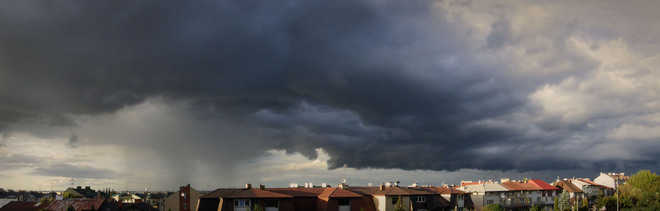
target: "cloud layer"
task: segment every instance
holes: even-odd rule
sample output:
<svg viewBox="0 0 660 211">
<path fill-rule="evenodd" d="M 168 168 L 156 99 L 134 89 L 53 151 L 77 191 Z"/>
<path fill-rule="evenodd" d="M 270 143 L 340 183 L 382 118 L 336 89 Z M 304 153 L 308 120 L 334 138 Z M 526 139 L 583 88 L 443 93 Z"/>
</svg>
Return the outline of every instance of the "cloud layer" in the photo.
<svg viewBox="0 0 660 211">
<path fill-rule="evenodd" d="M 565 5 L 555 2 L 375 1 L 289 1 L 199 1 L 192 3 L 154 1 L 132 2 L 53 2 L 10 1 L 0 12 L 0 130 L 4 135 L 22 133 L 46 139 L 69 140 L 62 143 L 73 149 L 82 150 L 108 146 L 119 147 L 128 170 L 173 171 L 168 181 L 184 183 L 200 172 L 225 178 L 239 177 L 226 169 L 237 169 L 240 162 L 253 160 L 269 150 L 282 150 L 316 160 L 319 148 L 328 154 L 327 167 L 377 168 L 413 170 L 447 170 L 472 169 L 510 171 L 587 170 L 600 171 L 657 168 L 660 152 L 658 127 L 660 64 L 656 3 L 639 1 L 634 4 L 596 2 Z M 35 171 L 46 176 L 61 176 L 59 170 L 39 165 Z M 104 169 L 93 169 L 84 175 L 96 178 Z M 0 159 L 12 159 L 5 150 Z M 0 142 L 0 150 L 8 145 Z"/>
</svg>

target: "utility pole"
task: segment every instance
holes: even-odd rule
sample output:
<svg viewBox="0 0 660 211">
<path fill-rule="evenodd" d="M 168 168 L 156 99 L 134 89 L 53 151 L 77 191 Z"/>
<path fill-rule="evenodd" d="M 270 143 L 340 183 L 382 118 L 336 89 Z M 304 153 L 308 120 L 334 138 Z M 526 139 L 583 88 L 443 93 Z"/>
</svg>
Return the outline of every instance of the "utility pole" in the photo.
<svg viewBox="0 0 660 211">
<path fill-rule="evenodd" d="M 618 186 L 618 182 L 615 178 L 615 187 L 617 198 L 617 205 L 616 210 L 619 211 L 619 195 Z"/>
</svg>

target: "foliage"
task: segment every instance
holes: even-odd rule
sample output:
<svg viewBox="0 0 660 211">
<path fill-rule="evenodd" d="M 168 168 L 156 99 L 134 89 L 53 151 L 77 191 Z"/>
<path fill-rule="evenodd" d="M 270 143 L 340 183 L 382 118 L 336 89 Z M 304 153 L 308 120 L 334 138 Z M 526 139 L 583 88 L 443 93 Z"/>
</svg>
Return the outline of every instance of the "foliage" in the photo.
<svg viewBox="0 0 660 211">
<path fill-rule="evenodd" d="M 395 205 L 394 211 L 405 211 L 405 205 L 404 207 L 403 202 L 401 196 L 398 196 L 398 199 Z"/>
<path fill-rule="evenodd" d="M 50 201 L 50 197 L 48 196 L 44 196 L 38 201 L 41 203 L 45 203 Z"/>
<path fill-rule="evenodd" d="M 541 211 L 542 210 L 540 206 L 535 205 L 533 206 L 528 210 L 533 211 Z"/>
<path fill-rule="evenodd" d="M 584 208 L 588 207 L 588 202 L 587 198 L 583 198 L 582 201 L 581 207 Z"/>
<path fill-rule="evenodd" d="M 558 202 L 558 197 L 555 196 L 554 198 L 553 211 L 557 211 L 559 210 L 558 205 L 559 205 Z"/>
<path fill-rule="evenodd" d="M 63 194 L 63 198 L 67 199 L 68 198 L 79 198 L 79 196 L 75 196 L 73 193 L 69 192 L 64 192 Z"/>
<path fill-rule="evenodd" d="M 487 206 L 486 206 L 484 210 L 487 211 L 504 211 L 505 209 L 499 204 L 491 204 Z"/>
<path fill-rule="evenodd" d="M 563 210 L 570 209 L 571 206 L 570 201 L 570 196 L 569 192 L 565 189 L 564 189 L 559 197 L 559 205 L 558 203 L 559 209 L 563 211 Z"/>
<path fill-rule="evenodd" d="M 253 207 L 252 211 L 264 211 L 264 210 L 260 205 L 255 203 L 255 205 Z"/>
</svg>

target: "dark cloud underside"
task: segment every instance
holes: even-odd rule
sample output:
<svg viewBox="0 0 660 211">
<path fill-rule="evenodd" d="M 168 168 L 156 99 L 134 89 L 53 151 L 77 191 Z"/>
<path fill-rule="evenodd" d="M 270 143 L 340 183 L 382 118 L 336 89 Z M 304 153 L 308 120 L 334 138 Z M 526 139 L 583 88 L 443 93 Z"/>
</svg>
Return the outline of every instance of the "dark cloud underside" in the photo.
<svg viewBox="0 0 660 211">
<path fill-rule="evenodd" d="M 540 73 L 536 76 L 522 75 L 511 62 L 482 62 L 490 53 L 507 50 L 508 45 L 520 44 L 533 39 L 522 33 L 515 34 L 511 20 L 503 17 L 488 24 L 490 32 L 477 45 L 467 38 L 474 33 L 447 19 L 432 1 L 291 1 L 197 1 L 193 2 L 145 1 L 11 1 L 0 12 L 0 131 L 11 132 L 11 126 L 22 122 L 76 128 L 71 116 L 110 114 L 160 96 L 167 102 L 185 102 L 186 115 L 201 122 L 219 119 L 224 123 L 211 126 L 231 125 L 238 128 L 232 139 L 213 138 L 212 129 L 190 129 L 190 133 L 208 132 L 199 139 L 186 140 L 201 161 L 211 156 L 214 150 L 245 137 L 258 138 L 257 150 L 278 149 L 301 153 L 310 158 L 316 157 L 316 148 L 323 148 L 330 156 L 329 167 L 385 168 L 451 170 L 470 168 L 494 170 L 601 169 L 624 166 L 634 168 L 657 164 L 658 150 L 644 153 L 652 158 L 644 161 L 623 159 L 601 160 L 590 157 L 561 157 L 573 152 L 556 144 L 577 138 L 575 131 L 589 130 L 586 120 L 572 125 L 553 119 L 540 119 L 538 109 L 530 105 L 530 96 L 541 87 L 598 67 L 593 61 L 579 57 L 569 45 L 572 27 L 564 22 L 548 36 L 557 52 L 531 45 L 525 52 L 530 58 L 544 52 L 547 65 L 568 64 L 565 72 Z M 76 171 L 86 177 L 97 177 L 111 172 L 95 169 L 87 171 L 68 165 L 36 169 L 40 175 L 66 176 L 67 170 Z M 80 145 L 78 136 L 72 136 L 67 144 L 71 147 Z M 92 145 L 95 137 L 79 137 Z M 160 142 L 144 138 L 143 142 Z"/>
</svg>

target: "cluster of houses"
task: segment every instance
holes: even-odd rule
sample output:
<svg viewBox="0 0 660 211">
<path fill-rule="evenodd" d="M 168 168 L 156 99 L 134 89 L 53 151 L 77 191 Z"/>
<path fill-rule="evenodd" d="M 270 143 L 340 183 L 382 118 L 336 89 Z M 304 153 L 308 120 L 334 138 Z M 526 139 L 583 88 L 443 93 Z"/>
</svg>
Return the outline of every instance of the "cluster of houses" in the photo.
<svg viewBox="0 0 660 211">
<path fill-rule="evenodd" d="M 538 207 L 543 210 L 553 210 L 555 200 L 565 189 L 570 195 L 571 206 L 587 206 L 592 208 L 598 196 L 611 196 L 618 186 L 623 184 L 630 178 L 622 173 L 602 173 L 593 180 L 585 178 L 576 178 L 557 180 L 550 184 L 538 179 L 513 180 L 504 178 L 499 181 L 462 181 L 460 185 L 423 186 L 416 183 L 401 187 L 399 182 L 387 182 L 377 186 L 349 186 L 343 181 L 335 187 L 328 185 L 314 186 L 311 182 L 301 186 L 294 184 L 286 188 L 268 188 L 264 185 L 254 186 L 248 184 L 243 188 L 221 188 L 208 192 L 199 192 L 189 185 L 180 187 L 179 191 L 166 193 L 140 193 L 130 192 L 114 193 L 108 189 L 101 191 L 95 191 L 88 187 L 69 188 L 62 194 L 53 195 L 54 200 L 30 201 L 40 196 L 35 195 L 28 200 L 18 200 L 18 196 L 6 204 L 0 198 L 0 211 L 9 210 L 66 210 L 67 208 L 79 211 L 88 210 L 150 210 L 173 211 L 251 211 L 256 207 L 261 207 L 263 211 L 389 211 L 400 209 L 408 211 L 445 210 L 483 210 L 487 205 L 498 204 L 508 210 L 520 210 Z M 62 198 L 65 194 L 70 197 Z"/>
</svg>

